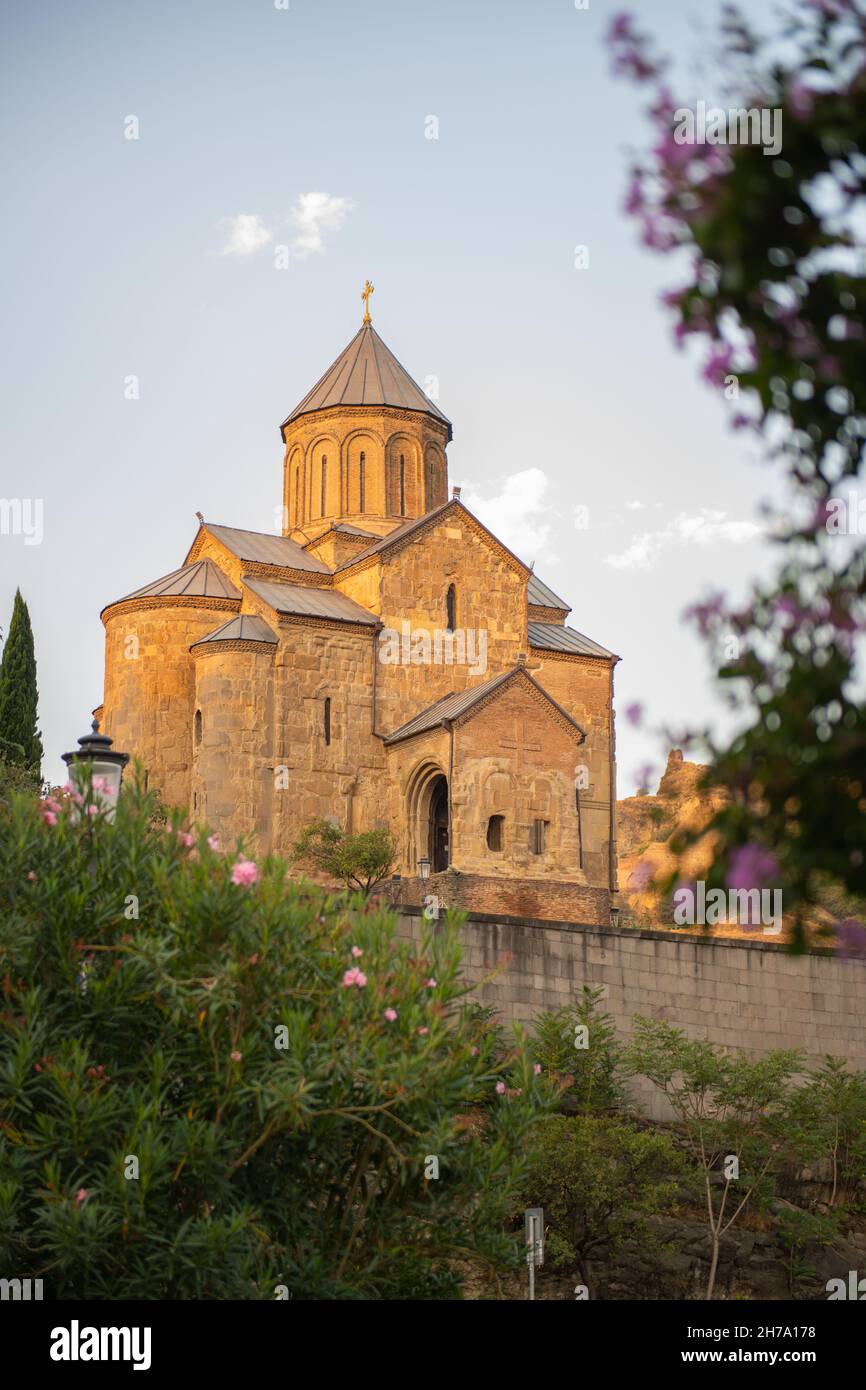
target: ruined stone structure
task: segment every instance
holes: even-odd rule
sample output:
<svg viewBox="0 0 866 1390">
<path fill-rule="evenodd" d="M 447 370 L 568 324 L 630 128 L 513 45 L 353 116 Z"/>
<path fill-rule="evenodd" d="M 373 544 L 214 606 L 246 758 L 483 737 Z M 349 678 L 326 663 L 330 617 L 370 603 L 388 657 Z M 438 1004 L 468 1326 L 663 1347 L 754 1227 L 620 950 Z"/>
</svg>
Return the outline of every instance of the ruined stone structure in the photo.
<svg viewBox="0 0 866 1390">
<path fill-rule="evenodd" d="M 417 880 L 422 860 L 431 861 L 431 892 L 467 907 L 592 923 L 608 923 L 616 885 L 613 671 L 618 657 L 566 624 L 570 608 L 448 491 L 446 452 L 452 425 L 389 351 L 366 316 L 360 331 L 283 424 L 283 535 L 269 535 L 201 521 L 181 567 L 105 608 L 106 663 L 104 704 L 96 712 L 115 744 L 142 761 L 163 798 L 219 832 L 226 845 L 242 834 L 261 852 L 289 853 L 298 833 L 314 817 L 331 817 L 352 832 L 382 826 L 394 832 L 403 879 Z"/>
</svg>

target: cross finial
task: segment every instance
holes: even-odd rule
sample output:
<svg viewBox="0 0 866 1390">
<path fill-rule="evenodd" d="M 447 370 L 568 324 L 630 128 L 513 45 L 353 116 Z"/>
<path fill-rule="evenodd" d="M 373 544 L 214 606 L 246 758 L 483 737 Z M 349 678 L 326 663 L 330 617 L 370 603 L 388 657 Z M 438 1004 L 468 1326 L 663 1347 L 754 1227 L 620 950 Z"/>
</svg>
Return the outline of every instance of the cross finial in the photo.
<svg viewBox="0 0 866 1390">
<path fill-rule="evenodd" d="M 361 297 L 365 304 L 365 309 L 363 323 L 367 324 L 371 323 L 371 317 L 369 311 L 369 297 L 374 291 L 374 287 L 368 278 L 362 291 Z"/>
</svg>

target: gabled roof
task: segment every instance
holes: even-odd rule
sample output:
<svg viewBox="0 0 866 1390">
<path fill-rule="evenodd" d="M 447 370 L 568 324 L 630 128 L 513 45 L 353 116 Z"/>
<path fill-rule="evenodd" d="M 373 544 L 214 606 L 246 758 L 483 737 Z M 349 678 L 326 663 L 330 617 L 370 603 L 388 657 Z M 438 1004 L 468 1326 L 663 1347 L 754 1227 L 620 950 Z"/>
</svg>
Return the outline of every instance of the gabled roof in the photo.
<svg viewBox="0 0 866 1390">
<path fill-rule="evenodd" d="M 534 605 L 554 608 L 570 612 L 572 607 L 559 597 L 533 573 L 529 580 L 527 593 L 528 603 Z"/>
<path fill-rule="evenodd" d="M 469 518 L 475 527 L 482 531 L 523 570 L 529 572 L 529 567 L 504 545 L 459 499 L 453 497 L 446 502 L 416 518 L 411 519 L 391 532 L 371 546 L 350 557 L 337 567 L 336 574 L 357 564 L 372 556 L 383 553 L 404 541 L 427 526 L 437 521 L 450 510 L 459 511 Z"/>
<path fill-rule="evenodd" d="M 178 569 L 115 602 L 148 597 L 168 597 L 180 595 L 187 596 L 218 598 L 237 601 L 241 598 L 240 592 L 211 560 L 199 560 Z"/>
<path fill-rule="evenodd" d="M 617 659 L 613 653 L 573 629 L 550 623 L 542 623 L 530 621 L 528 625 L 528 634 L 530 646 L 542 649 L 567 652 L 610 659 Z"/>
<path fill-rule="evenodd" d="M 451 437 L 451 425 L 446 416 L 411 377 L 369 323 L 364 325 L 314 386 L 283 422 L 282 429 L 301 415 L 335 406 L 389 406 L 426 413 L 447 425 L 449 441 Z"/>
<path fill-rule="evenodd" d="M 424 710 L 384 739 L 387 746 L 447 724 L 468 713 L 485 701 L 494 693 L 514 680 L 522 678 L 530 683 L 568 724 L 583 738 L 584 731 L 526 670 L 523 665 L 517 665 L 481 684 L 460 692 L 452 692 Z"/>
<path fill-rule="evenodd" d="M 327 589 L 282 583 L 244 575 L 242 579 L 245 586 L 259 597 L 279 614 L 324 618 L 332 620 L 378 626 L 380 620 L 346 595 Z"/>
<path fill-rule="evenodd" d="M 309 554 L 299 545 L 287 537 L 202 522 L 196 541 L 204 530 L 211 535 L 241 561 L 266 564 L 310 572 L 331 574 L 330 568 L 316 557 Z"/>
<path fill-rule="evenodd" d="M 256 615 L 243 613 L 222 624 L 213 631 L 197 641 L 194 645 L 233 641 L 242 641 L 265 642 L 276 645 L 278 639 L 264 619 Z"/>
</svg>

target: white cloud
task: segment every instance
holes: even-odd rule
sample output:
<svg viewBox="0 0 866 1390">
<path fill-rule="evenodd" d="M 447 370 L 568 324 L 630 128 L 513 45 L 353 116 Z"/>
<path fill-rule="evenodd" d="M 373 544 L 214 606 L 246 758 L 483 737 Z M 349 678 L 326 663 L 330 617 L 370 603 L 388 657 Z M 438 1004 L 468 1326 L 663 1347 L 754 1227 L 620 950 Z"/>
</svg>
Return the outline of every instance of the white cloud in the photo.
<svg viewBox="0 0 866 1390">
<path fill-rule="evenodd" d="M 248 256 L 256 253 L 272 240 L 272 235 L 258 214 L 241 214 L 230 220 L 228 239 L 220 254 L 224 256 Z"/>
<path fill-rule="evenodd" d="M 531 468 L 506 476 L 498 495 L 486 499 L 470 484 L 463 485 L 461 501 L 509 548 L 527 562 L 537 558 L 547 561 L 555 561 L 556 557 L 551 553 L 552 526 L 545 518 L 551 514 L 551 507 L 544 501 L 550 481 L 540 468 Z"/>
<path fill-rule="evenodd" d="M 298 259 L 324 251 L 323 233 L 338 231 L 342 226 L 348 213 L 355 205 L 350 199 L 321 192 L 308 192 L 300 195 L 295 206 L 290 212 L 288 221 L 297 231 L 289 248 Z"/>
<path fill-rule="evenodd" d="M 616 569 L 649 569 L 656 563 L 663 551 L 675 546 L 696 546 L 707 547 L 721 544 L 736 545 L 751 541 L 765 534 L 765 527 L 755 522 L 728 519 L 726 513 L 703 508 L 697 515 L 678 514 L 662 530 L 647 531 L 635 536 L 630 546 L 625 551 L 605 556 L 605 563 Z"/>
<path fill-rule="evenodd" d="M 645 504 L 639 500 L 633 500 L 626 503 L 626 510 L 630 510 L 632 511 L 645 509 Z"/>
</svg>

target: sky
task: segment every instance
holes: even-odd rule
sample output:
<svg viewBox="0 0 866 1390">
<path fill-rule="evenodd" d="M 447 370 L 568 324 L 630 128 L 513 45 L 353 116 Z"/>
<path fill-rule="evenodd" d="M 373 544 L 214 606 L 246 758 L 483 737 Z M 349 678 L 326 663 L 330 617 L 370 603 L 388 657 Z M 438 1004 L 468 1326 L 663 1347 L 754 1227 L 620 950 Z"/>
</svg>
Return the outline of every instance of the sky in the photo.
<svg viewBox="0 0 866 1390">
<path fill-rule="evenodd" d="M 656 729 L 724 721 L 704 647 L 681 613 L 712 589 L 738 593 L 774 559 L 758 510 L 774 479 L 730 422 L 731 406 L 700 378 L 700 362 L 675 348 L 659 292 L 679 282 L 673 266 L 643 247 L 623 208 L 630 154 L 652 138 L 639 92 L 612 78 L 603 36 L 622 1 L 511 0 L 267 0 L 152 0 L 146 5 L 50 0 L 28 6 L 0 8 L 0 169 L 7 206 L 0 233 L 3 304 L 0 498 L 20 499 L 29 527 L 0 535 L 0 626 L 7 631 L 16 586 L 28 602 L 35 635 L 46 776 L 61 779 L 61 756 L 86 730 L 103 693 L 103 606 L 181 565 L 202 513 L 212 522 L 276 531 L 283 463 L 278 426 L 359 328 L 365 277 L 376 285 L 370 308 L 376 329 L 418 382 L 438 379 L 438 403 L 455 425 L 448 470 L 468 506 L 572 605 L 570 624 L 617 653 L 619 795 L 634 791 L 647 764 L 660 772 L 666 751 Z M 653 0 L 634 9 L 675 62 L 673 86 L 684 106 L 712 93 L 715 0 Z M 640 728 L 621 716 L 634 703 L 646 710 Z M 769 0 L 750 0 L 752 19 L 771 14 Z"/>
</svg>

